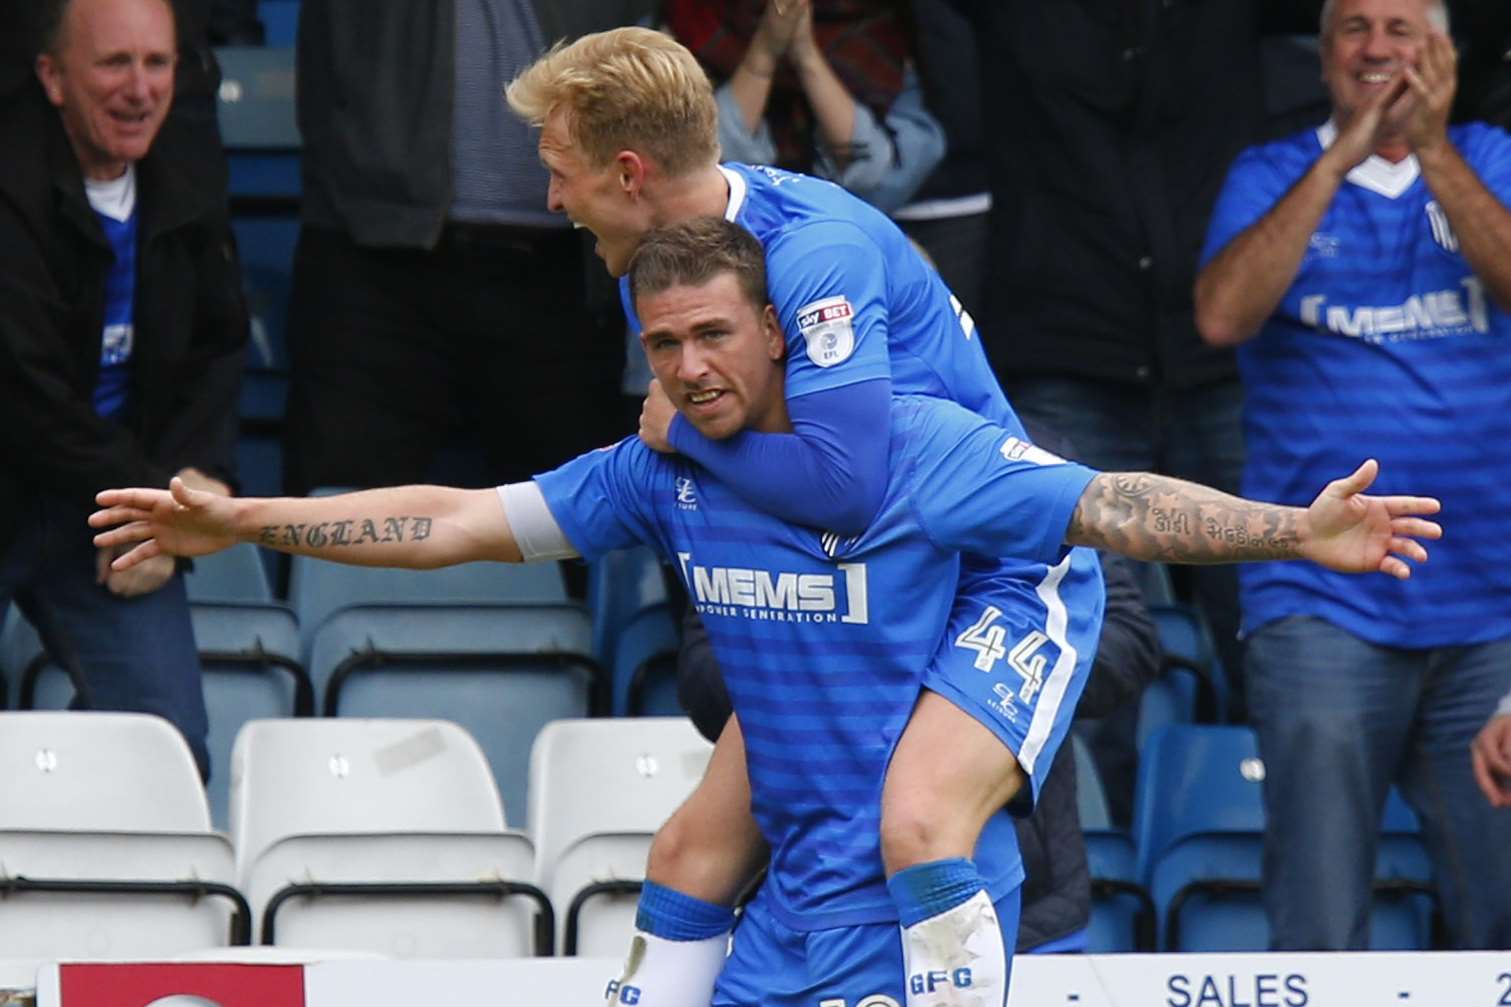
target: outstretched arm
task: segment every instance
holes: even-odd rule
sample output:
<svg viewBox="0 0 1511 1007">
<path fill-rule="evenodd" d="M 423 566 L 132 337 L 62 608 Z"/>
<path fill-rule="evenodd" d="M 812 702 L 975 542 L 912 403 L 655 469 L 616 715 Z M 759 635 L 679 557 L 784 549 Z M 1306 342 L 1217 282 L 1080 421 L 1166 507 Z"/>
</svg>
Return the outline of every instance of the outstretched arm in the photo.
<svg viewBox="0 0 1511 1007">
<path fill-rule="evenodd" d="M 1357 573 L 1378 571 L 1402 579 L 1411 576 L 1406 559 L 1424 563 L 1428 552 L 1417 539 L 1439 539 L 1440 526 L 1419 516 L 1438 512 L 1440 505 L 1436 499 L 1404 496 L 1373 497 L 1364 494 L 1378 472 L 1378 463 L 1369 459 L 1348 477 L 1330 483 L 1307 509 L 1252 501 L 1177 479 L 1146 473 L 1103 473 L 1091 480 L 1075 509 L 1065 541 L 1110 550 L 1139 560 L 1194 564 L 1306 558 L 1335 571 Z"/>
<path fill-rule="evenodd" d="M 159 555 L 196 556 L 216 552 L 245 540 L 286 552 L 357 565 L 427 569 L 475 560 L 521 562 L 521 552 L 495 489 L 465 490 L 434 486 L 406 486 L 311 498 L 230 498 L 189 488 L 180 477 L 173 479 L 168 490 L 114 489 L 101 492 L 96 499 L 101 509 L 89 517 L 91 528 L 106 529 L 95 536 L 97 547 L 136 546 L 114 560 L 112 567 L 121 571 Z"/>
</svg>

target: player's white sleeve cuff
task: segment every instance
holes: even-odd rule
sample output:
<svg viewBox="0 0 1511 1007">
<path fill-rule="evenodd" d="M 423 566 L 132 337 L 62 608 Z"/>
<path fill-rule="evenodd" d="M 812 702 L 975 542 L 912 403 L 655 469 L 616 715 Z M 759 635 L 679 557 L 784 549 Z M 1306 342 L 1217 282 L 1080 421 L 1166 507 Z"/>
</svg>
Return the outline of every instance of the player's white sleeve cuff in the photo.
<svg viewBox="0 0 1511 1007">
<path fill-rule="evenodd" d="M 1496 715 L 1511 715 L 1511 693 L 1508 693 L 1501 701 L 1496 711 Z"/>
<path fill-rule="evenodd" d="M 525 562 L 531 562 L 575 558 L 580 554 L 570 542 L 549 509 L 537 484 L 533 481 L 498 486 L 496 490 L 502 503 L 505 515 Z"/>
</svg>

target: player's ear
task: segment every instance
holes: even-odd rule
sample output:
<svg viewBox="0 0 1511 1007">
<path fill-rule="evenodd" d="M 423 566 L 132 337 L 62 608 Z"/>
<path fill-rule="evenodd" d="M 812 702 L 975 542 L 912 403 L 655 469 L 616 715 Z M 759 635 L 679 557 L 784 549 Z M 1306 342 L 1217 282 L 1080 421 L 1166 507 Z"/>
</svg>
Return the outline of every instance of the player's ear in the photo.
<svg viewBox="0 0 1511 1007">
<path fill-rule="evenodd" d="M 766 340 L 769 359 L 774 360 L 779 360 L 785 355 L 786 343 L 774 306 L 768 303 L 763 310 L 761 319 L 762 333 Z"/>
<path fill-rule="evenodd" d="M 632 197 L 638 196 L 644 187 L 647 170 L 646 162 L 637 152 L 626 149 L 615 154 L 614 167 L 621 190 Z"/>
</svg>

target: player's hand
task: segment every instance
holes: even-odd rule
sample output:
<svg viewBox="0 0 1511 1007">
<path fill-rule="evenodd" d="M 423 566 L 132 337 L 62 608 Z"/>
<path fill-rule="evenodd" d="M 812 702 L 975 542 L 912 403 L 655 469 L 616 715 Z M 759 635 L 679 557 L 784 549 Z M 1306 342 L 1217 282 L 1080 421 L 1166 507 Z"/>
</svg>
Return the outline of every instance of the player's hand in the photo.
<svg viewBox="0 0 1511 1007">
<path fill-rule="evenodd" d="M 657 379 L 653 378 L 649 383 L 647 395 L 642 406 L 638 435 L 646 446 L 659 453 L 670 454 L 675 452 L 669 441 L 670 425 L 676 414 L 676 409 Z"/>
<path fill-rule="evenodd" d="M 1473 769 L 1477 783 L 1491 805 L 1497 808 L 1511 808 L 1511 714 L 1502 714 L 1492 718 L 1481 731 L 1471 746 Z"/>
<path fill-rule="evenodd" d="M 1438 513 L 1441 503 L 1434 498 L 1405 496 L 1369 496 L 1364 493 L 1378 475 L 1378 463 L 1370 458 L 1348 477 L 1330 482 L 1307 509 L 1301 548 L 1302 556 L 1328 568 L 1342 572 L 1361 573 L 1378 571 L 1403 580 L 1411 576 L 1408 561 L 1425 562 L 1429 555 L 1419 539 L 1435 540 L 1441 537 L 1441 526 L 1420 516 Z"/>
<path fill-rule="evenodd" d="M 104 490 L 95 499 L 100 508 L 87 519 L 91 527 L 104 530 L 95 536 L 94 545 L 104 548 L 132 547 L 116 557 L 111 564 L 112 571 L 124 571 L 158 557 L 206 555 L 228 547 L 237 541 L 234 531 L 239 502 L 231 498 L 189 487 L 182 479 L 174 477 L 168 490 L 138 488 Z"/>
<path fill-rule="evenodd" d="M 1413 100 L 1401 106 L 1398 126 L 1413 151 L 1420 153 L 1431 151 L 1447 143 L 1447 125 L 1457 86 L 1457 53 L 1451 41 L 1442 33 L 1433 30 L 1429 35 L 1418 66 L 1406 66 L 1403 71 L 1403 78 L 1410 90 Z"/>
</svg>

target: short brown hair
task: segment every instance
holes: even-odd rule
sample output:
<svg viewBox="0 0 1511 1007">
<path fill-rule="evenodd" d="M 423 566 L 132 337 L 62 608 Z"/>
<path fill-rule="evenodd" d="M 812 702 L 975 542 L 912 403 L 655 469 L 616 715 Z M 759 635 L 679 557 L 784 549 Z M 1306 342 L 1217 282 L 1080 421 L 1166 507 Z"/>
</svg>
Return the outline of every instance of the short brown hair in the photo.
<svg viewBox="0 0 1511 1007">
<path fill-rule="evenodd" d="M 603 167 L 621 150 L 632 149 L 649 153 L 669 175 L 678 176 L 716 162 L 720 156 L 717 135 L 717 107 L 709 79 L 690 52 L 669 36 L 648 28 L 625 27 L 583 36 L 570 44 L 558 43 L 515 78 L 505 89 L 507 101 L 516 114 L 537 127 L 558 107 L 566 111 L 569 134 L 594 167 Z"/>
<path fill-rule="evenodd" d="M 658 293 L 675 286 L 702 286 L 722 273 L 732 273 L 752 306 L 759 311 L 769 303 L 767 287 L 764 251 L 759 241 L 743 227 L 719 217 L 699 217 L 653 230 L 645 236 L 631 259 L 628 274 L 632 298 L 636 301 L 644 295 Z"/>
</svg>

